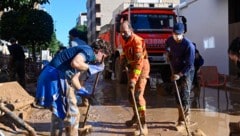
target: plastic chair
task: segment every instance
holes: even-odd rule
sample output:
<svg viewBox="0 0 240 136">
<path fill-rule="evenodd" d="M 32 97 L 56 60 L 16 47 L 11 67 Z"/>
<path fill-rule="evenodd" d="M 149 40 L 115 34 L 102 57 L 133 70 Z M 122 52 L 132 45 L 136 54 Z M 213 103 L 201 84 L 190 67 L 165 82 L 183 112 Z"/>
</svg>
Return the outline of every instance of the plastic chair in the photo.
<svg viewBox="0 0 240 136">
<path fill-rule="evenodd" d="M 226 85 L 227 79 L 226 75 L 222 74 L 219 73 L 217 67 L 218 66 L 202 66 L 200 69 L 198 74 L 199 78 L 199 84 L 203 89 L 203 97 L 204 103 L 203 105 L 205 109 L 205 88 L 208 87 L 213 88 L 217 88 L 218 90 L 218 110 L 219 108 L 219 89 L 222 88 L 225 92 L 227 104 L 227 108 L 228 106 L 228 98 Z"/>
</svg>

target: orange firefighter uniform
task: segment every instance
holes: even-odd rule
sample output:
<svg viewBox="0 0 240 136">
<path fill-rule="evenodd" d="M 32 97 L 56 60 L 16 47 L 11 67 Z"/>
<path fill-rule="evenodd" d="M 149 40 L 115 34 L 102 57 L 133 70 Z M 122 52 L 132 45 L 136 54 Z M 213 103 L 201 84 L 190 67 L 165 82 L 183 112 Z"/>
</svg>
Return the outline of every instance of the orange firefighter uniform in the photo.
<svg viewBox="0 0 240 136">
<path fill-rule="evenodd" d="M 141 119 L 142 116 L 142 120 L 145 125 L 145 116 L 146 106 L 146 102 L 144 98 L 144 92 L 147 81 L 148 76 L 149 78 L 150 67 L 148 59 L 148 57 L 145 45 L 144 39 L 133 33 L 132 33 L 131 37 L 126 41 L 124 41 L 121 37 L 121 42 L 123 50 L 123 54 L 122 54 L 121 58 L 125 58 L 127 60 L 128 70 L 129 73 L 128 74 L 129 83 L 131 84 L 131 83 L 135 84 L 135 96 L 137 104 L 138 111 Z M 129 97 L 130 103 L 133 103 L 131 97 Z M 135 120 L 133 121 L 136 121 L 136 117 Z M 132 121 L 134 118 L 133 116 L 133 118 Z M 129 125 L 130 126 L 133 124 Z"/>
</svg>

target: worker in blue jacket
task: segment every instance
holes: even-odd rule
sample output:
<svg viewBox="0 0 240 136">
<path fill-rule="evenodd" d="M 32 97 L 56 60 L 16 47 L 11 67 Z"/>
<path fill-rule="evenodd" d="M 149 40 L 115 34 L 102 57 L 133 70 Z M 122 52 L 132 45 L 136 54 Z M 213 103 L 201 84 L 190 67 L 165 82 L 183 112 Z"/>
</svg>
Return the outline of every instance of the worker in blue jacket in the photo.
<svg viewBox="0 0 240 136">
<path fill-rule="evenodd" d="M 191 42 L 188 38 L 184 37 L 184 24 L 182 23 L 176 23 L 174 26 L 172 36 L 167 39 L 166 42 L 166 48 L 168 52 L 169 59 L 172 72 L 172 76 L 171 79 L 175 81 L 177 81 L 178 86 L 181 100 L 183 107 L 183 113 L 177 96 L 176 98 L 178 110 L 179 115 L 176 127 L 178 130 L 183 129 L 184 129 L 184 116 L 186 119 L 187 123 L 190 123 L 190 93 L 193 79 L 194 75 L 194 70 L 195 48 L 192 41 Z"/>
<path fill-rule="evenodd" d="M 45 66 L 38 79 L 37 85 L 36 100 L 39 105 L 49 108 L 52 112 L 52 120 L 51 135 L 61 135 L 63 129 L 65 126 L 66 135 L 72 135 L 77 136 L 80 116 L 79 111 L 77 105 L 76 94 L 85 97 L 90 97 L 90 93 L 84 88 L 79 79 L 82 72 L 87 71 L 95 71 L 96 67 L 102 62 L 102 60 L 108 56 L 109 50 L 107 45 L 105 41 L 98 39 L 90 46 L 88 45 L 80 45 L 76 46 L 66 49 L 54 56 L 50 63 Z"/>
</svg>

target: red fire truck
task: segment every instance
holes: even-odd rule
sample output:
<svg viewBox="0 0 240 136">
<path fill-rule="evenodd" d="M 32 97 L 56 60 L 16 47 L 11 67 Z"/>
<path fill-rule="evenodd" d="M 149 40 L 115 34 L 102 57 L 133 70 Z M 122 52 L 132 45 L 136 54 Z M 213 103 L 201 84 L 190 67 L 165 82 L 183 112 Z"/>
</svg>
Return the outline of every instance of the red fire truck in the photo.
<svg viewBox="0 0 240 136">
<path fill-rule="evenodd" d="M 126 75 L 124 73 L 123 66 L 119 66 L 119 57 L 122 51 L 120 43 L 120 37 L 119 30 L 121 21 L 128 20 L 131 24 L 133 28 L 134 33 L 140 36 L 145 40 L 150 63 L 151 65 L 151 73 L 159 72 L 161 75 L 166 74 L 166 69 L 170 69 L 169 68 L 166 62 L 165 49 L 165 41 L 172 33 L 172 29 L 174 24 L 176 20 L 176 15 L 173 7 L 172 9 L 172 4 L 168 3 L 157 3 L 153 4 L 145 3 L 124 3 L 118 7 L 113 13 L 113 18 L 110 24 L 108 24 L 102 28 L 102 30 L 99 35 L 99 38 L 102 38 L 109 42 L 113 49 L 113 53 L 110 59 L 107 64 L 109 71 L 115 74 L 116 79 L 123 83 L 126 79 Z"/>
</svg>

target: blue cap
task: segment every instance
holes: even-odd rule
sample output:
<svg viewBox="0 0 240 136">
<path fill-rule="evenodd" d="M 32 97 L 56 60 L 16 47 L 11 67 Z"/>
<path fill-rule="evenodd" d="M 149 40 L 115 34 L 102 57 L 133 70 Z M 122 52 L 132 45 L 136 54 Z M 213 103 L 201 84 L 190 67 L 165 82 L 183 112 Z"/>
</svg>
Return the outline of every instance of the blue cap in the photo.
<svg viewBox="0 0 240 136">
<path fill-rule="evenodd" d="M 173 32 L 179 34 L 185 33 L 184 32 L 184 24 L 182 23 L 176 23 L 173 28 Z"/>
</svg>

